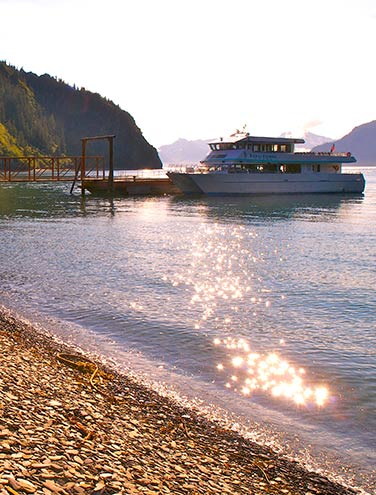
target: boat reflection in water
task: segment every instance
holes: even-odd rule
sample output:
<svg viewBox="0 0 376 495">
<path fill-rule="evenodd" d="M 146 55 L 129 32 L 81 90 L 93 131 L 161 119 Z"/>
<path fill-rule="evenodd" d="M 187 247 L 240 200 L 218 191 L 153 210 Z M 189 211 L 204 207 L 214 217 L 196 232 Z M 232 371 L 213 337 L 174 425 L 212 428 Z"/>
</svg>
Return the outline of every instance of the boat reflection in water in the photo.
<svg viewBox="0 0 376 495">
<path fill-rule="evenodd" d="M 365 196 L 357 194 L 291 194 L 287 195 L 259 195 L 250 197 L 240 196 L 227 196 L 213 197 L 209 196 L 187 197 L 176 196 L 169 198 L 171 210 L 181 206 L 191 207 L 192 211 L 212 218 L 216 218 L 220 221 L 232 218 L 240 220 L 244 218 L 266 220 L 282 220 L 302 217 L 320 221 L 339 215 L 350 213 L 353 208 L 363 202 Z"/>
</svg>

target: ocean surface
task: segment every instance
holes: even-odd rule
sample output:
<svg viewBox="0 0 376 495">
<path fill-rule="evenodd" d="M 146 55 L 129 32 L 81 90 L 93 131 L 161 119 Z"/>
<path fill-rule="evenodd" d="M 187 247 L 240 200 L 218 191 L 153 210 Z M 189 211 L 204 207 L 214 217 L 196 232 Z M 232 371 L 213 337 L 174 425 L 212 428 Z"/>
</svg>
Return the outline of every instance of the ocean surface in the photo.
<svg viewBox="0 0 376 495">
<path fill-rule="evenodd" d="M 260 443 L 272 446 L 275 450 L 337 480 L 371 494 L 375 489 L 376 412 L 376 167 L 363 168 L 366 179 L 365 195 L 299 195 L 287 196 L 199 198 L 165 197 L 109 199 L 69 194 L 70 184 L 0 184 L 0 303 L 65 340 L 99 356 L 118 369 L 132 374 L 139 380 Z"/>
</svg>

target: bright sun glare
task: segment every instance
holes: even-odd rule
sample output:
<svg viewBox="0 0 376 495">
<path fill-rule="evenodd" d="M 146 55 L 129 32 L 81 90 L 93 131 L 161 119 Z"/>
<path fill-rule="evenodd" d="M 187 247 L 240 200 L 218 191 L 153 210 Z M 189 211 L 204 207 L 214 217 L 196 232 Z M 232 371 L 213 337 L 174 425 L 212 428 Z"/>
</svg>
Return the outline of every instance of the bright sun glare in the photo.
<svg viewBox="0 0 376 495">
<path fill-rule="evenodd" d="M 214 345 L 223 347 L 229 351 L 229 356 L 226 364 L 222 363 L 217 364 L 217 371 L 228 373 L 229 377 L 225 385 L 228 388 L 247 396 L 256 391 L 264 392 L 275 398 L 291 401 L 297 405 L 302 406 L 312 403 L 320 407 L 325 406 L 329 398 L 329 389 L 323 385 L 306 385 L 304 381 L 305 370 L 294 366 L 275 352 L 264 354 L 252 352 L 249 344 L 243 339 L 227 338 L 223 339 L 215 338 Z M 235 369 L 238 374 L 233 374 Z"/>
</svg>

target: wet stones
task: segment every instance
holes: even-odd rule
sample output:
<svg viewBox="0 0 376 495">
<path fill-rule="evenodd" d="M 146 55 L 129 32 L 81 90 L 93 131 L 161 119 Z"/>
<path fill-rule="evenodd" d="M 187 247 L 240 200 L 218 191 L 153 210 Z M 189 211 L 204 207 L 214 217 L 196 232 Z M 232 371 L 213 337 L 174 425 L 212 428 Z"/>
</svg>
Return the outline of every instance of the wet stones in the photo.
<svg viewBox="0 0 376 495">
<path fill-rule="evenodd" d="M 143 494 L 148 495 L 279 494 L 351 495 L 353 491 L 330 482 L 324 478 L 307 472 L 264 448 L 249 442 L 187 411 L 182 410 L 170 401 L 123 376 L 114 375 L 108 380 L 109 373 L 98 365 L 96 376 L 91 380 L 93 373 L 86 373 L 57 359 L 58 353 L 70 354 L 70 349 L 5 314 L 0 315 L 0 495 L 36 494 L 45 495 L 88 495 Z"/>
</svg>

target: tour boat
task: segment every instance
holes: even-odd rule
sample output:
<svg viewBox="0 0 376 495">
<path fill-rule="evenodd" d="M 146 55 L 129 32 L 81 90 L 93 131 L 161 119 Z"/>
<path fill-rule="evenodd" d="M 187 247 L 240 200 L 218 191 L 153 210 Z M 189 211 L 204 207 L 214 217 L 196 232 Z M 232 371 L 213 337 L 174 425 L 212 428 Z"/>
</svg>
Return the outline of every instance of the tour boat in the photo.
<svg viewBox="0 0 376 495">
<path fill-rule="evenodd" d="M 351 164 L 357 161 L 351 153 L 335 153 L 333 145 L 330 152 L 303 152 L 295 151 L 295 144 L 304 144 L 304 139 L 277 137 L 254 137 L 245 132 L 238 131 L 227 138 L 220 138 L 209 143 L 210 151 L 206 158 L 196 166 L 188 167 L 184 170 L 171 170 L 166 173 L 173 183 L 185 194 L 225 195 L 315 193 L 363 193 L 365 186 L 365 180 L 362 173 L 343 173 L 341 164 Z"/>
</svg>

